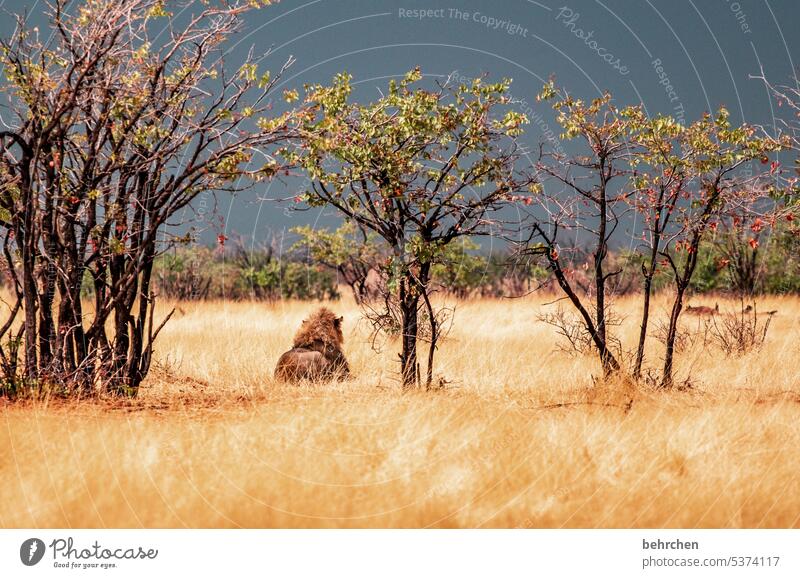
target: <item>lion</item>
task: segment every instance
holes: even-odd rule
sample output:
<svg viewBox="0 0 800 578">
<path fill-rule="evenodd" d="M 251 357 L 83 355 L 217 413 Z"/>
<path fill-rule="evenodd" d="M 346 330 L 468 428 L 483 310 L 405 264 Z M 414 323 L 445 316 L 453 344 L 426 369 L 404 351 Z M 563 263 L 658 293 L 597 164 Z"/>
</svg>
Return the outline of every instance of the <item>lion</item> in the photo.
<svg viewBox="0 0 800 578">
<path fill-rule="evenodd" d="M 350 373 L 347 361 L 342 351 L 343 338 L 342 329 L 343 317 L 338 317 L 329 309 L 322 307 L 302 322 L 301 326 L 294 338 L 292 349 L 286 352 L 279 358 L 275 371 L 275 378 L 294 383 L 304 380 L 315 381 L 326 381 L 335 377 L 340 380 L 349 377 Z"/>
</svg>

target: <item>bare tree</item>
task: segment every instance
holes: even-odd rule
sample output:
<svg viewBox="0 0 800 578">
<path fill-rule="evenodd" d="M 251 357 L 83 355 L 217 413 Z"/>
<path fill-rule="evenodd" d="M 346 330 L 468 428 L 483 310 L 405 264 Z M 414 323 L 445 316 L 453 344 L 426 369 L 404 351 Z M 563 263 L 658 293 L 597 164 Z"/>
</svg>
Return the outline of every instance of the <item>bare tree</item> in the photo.
<svg viewBox="0 0 800 578">
<path fill-rule="evenodd" d="M 620 370 L 621 364 L 609 346 L 608 325 L 608 284 L 610 279 L 622 272 L 620 268 L 608 270 L 609 243 L 619 226 L 623 215 L 629 208 L 627 202 L 629 191 L 625 186 L 632 175 L 631 159 L 638 149 L 629 139 L 632 133 L 631 118 L 638 118 L 634 108 L 619 110 L 612 104 L 610 95 L 606 94 L 588 103 L 559 90 L 550 82 L 544 88 L 539 100 L 551 100 L 566 139 L 579 139 L 584 150 L 572 156 L 542 148 L 535 169 L 542 189 L 535 206 L 548 217 L 542 220 L 534 216 L 524 252 L 544 255 L 559 286 L 579 314 L 595 346 L 605 374 Z M 568 245 L 575 236 L 582 237 L 575 245 L 576 250 L 586 249 L 591 252 L 592 267 L 593 305 L 588 302 L 589 297 L 576 289 L 569 270 Z"/>
<path fill-rule="evenodd" d="M 641 106 L 616 108 L 607 94 L 588 103 L 556 89 L 552 82 L 545 85 L 541 100 L 552 100 L 566 139 L 579 139 L 586 153 L 571 156 L 543 151 L 536 166 L 542 189 L 537 206 L 547 219 L 532 218 L 531 234 L 524 251 L 545 256 L 558 284 L 578 312 L 598 352 L 605 374 L 621 369 L 621 364 L 609 346 L 607 298 L 608 280 L 622 272 L 620 268 L 608 270 L 609 245 L 625 214 L 633 210 L 644 216 L 642 273 L 644 281 L 641 328 L 633 368 L 633 377 L 641 377 L 653 279 L 659 265 L 672 274 L 675 293 L 666 333 L 662 386 L 672 386 L 675 343 L 684 297 L 693 277 L 702 240 L 720 218 L 751 209 L 776 188 L 764 182 L 764 173 L 738 172 L 741 167 L 755 159 L 768 162 L 766 155 L 786 145 L 778 139 L 758 135 L 756 127 L 731 125 L 724 107 L 715 117 L 707 113 L 686 128 L 669 117 L 648 118 Z M 585 246 L 592 253 L 593 267 L 594 308 L 587 303 L 590 293 L 580 291 L 572 277 L 567 235 L 575 236 L 583 232 L 589 240 L 574 244 L 573 253 Z"/>
<path fill-rule="evenodd" d="M 771 83 L 766 77 L 762 68 L 759 75 L 751 77 L 763 82 L 766 88 L 775 100 L 778 107 L 774 129 L 777 131 L 776 138 L 780 138 L 782 145 L 794 155 L 793 164 L 793 169 L 784 170 L 777 160 L 771 163 L 770 172 L 775 181 L 776 196 L 778 203 L 777 207 L 773 214 L 790 220 L 794 218 L 800 202 L 800 78 L 795 76 L 792 83 L 784 85 Z"/>
<path fill-rule="evenodd" d="M 638 108 L 630 111 L 637 121 L 634 125 L 635 138 L 641 146 L 639 153 L 632 157 L 632 182 L 633 190 L 628 200 L 642 219 L 641 243 L 643 252 L 642 270 L 643 290 L 640 330 L 632 372 L 633 378 L 639 380 L 641 374 L 649 323 L 653 284 L 665 238 L 669 231 L 688 178 L 687 165 L 687 153 L 681 149 L 678 139 L 684 128 L 671 117 L 660 116 L 650 119 L 645 116 L 642 109 Z"/>
<path fill-rule="evenodd" d="M 243 15 L 256 6 L 253 2 L 235 0 L 213 3 L 186 1 L 177 20 L 160 0 L 95 0 L 66 10 L 67 0 L 55 0 L 49 10 L 52 37 L 43 43 L 20 16 L 14 35 L 0 43 L 0 57 L 6 73 L 6 106 L 14 116 L 0 133 L 0 223 L 5 235 L 5 259 L 13 272 L 17 304 L 12 307 L 0 337 L 11 331 L 20 310 L 25 318 L 22 327 L 0 351 L 6 369 L 3 381 L 16 387 L 56 386 L 70 392 L 103 391 L 133 395 L 150 367 L 154 341 L 170 314 L 155 322 L 155 295 L 151 287 L 153 259 L 171 240 L 169 221 L 203 191 L 238 191 L 254 179 L 272 177 L 281 166 L 262 151 L 290 137 L 294 115 L 273 113 L 268 95 L 276 79 L 258 73 L 253 55 L 232 75 L 221 57 L 224 43 L 241 25 Z M 80 290 L 88 273 L 94 288 L 94 306 L 85 311 Z M 12 344 L 24 339 L 24 372 L 19 376 Z"/>
<path fill-rule="evenodd" d="M 338 75 L 331 87 L 311 87 L 307 100 L 318 113 L 314 123 L 306 125 L 302 148 L 289 156 L 290 162 L 298 162 L 308 170 L 313 183 L 304 198 L 311 204 L 333 206 L 342 216 L 382 238 L 391 256 L 384 268 L 388 288 L 400 309 L 402 349 L 400 355 L 402 384 L 408 388 L 418 384 L 417 344 L 420 309 L 426 310 L 431 329 L 426 382 L 430 385 L 438 333 L 437 315 L 430 299 L 432 268 L 450 242 L 460 237 L 491 234 L 498 220 L 492 216 L 517 193 L 525 192 L 531 180 L 515 168 L 520 152 L 515 140 L 526 117 L 508 107 L 508 81 L 489 85 L 479 78 L 470 85 L 454 86 L 449 82 L 430 90 L 413 87 L 422 78 L 419 69 L 409 72 L 400 82 L 392 81 L 384 97 L 368 105 L 351 104 L 349 75 Z"/>
<path fill-rule="evenodd" d="M 774 191 L 772 185 L 764 180 L 765 175 L 738 171 L 742 166 L 756 159 L 767 161 L 767 154 L 781 149 L 786 143 L 768 136 L 756 136 L 756 128 L 746 125 L 732 127 L 727 109 L 721 108 L 715 116 L 707 113 L 680 133 L 681 148 L 687 159 L 688 178 L 682 190 L 682 202 L 676 209 L 678 214 L 674 220 L 675 227 L 669 234 L 660 253 L 672 274 L 675 291 L 665 343 L 666 348 L 661 383 L 662 387 L 672 387 L 675 343 L 685 295 L 695 272 L 702 240 L 720 218 L 740 213 Z"/>
</svg>

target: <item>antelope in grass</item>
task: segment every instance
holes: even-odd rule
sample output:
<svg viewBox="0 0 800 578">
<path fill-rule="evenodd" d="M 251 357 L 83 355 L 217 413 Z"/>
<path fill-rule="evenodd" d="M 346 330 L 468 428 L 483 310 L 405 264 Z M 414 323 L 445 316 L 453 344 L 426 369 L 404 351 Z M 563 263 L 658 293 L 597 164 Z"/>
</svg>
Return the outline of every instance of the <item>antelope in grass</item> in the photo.
<svg viewBox="0 0 800 578">
<path fill-rule="evenodd" d="M 771 311 L 767 311 L 756 313 L 758 314 L 770 316 L 777 314 L 778 310 L 769 310 Z M 756 314 L 753 306 L 751 305 L 746 305 L 748 306 L 744 309 L 744 313 L 748 313 L 752 312 Z"/>
<path fill-rule="evenodd" d="M 719 313 L 719 307 L 717 302 L 714 308 L 707 306 L 698 306 L 694 307 L 690 305 L 686 307 L 686 313 L 699 316 L 711 316 L 715 315 Z"/>
</svg>

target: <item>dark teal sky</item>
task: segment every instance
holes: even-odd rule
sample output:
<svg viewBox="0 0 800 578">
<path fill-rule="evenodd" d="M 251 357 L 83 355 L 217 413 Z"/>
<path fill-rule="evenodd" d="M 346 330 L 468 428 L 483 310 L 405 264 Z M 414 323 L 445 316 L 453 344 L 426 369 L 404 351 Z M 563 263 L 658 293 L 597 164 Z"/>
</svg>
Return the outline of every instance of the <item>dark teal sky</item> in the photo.
<svg viewBox="0 0 800 578">
<path fill-rule="evenodd" d="M 609 89 L 619 104 L 644 103 L 649 113 L 683 114 L 688 122 L 706 110 L 726 104 L 733 120 L 771 125 L 775 115 L 784 112 L 773 105 L 760 82 L 748 78 L 762 67 L 773 83 L 788 83 L 800 60 L 796 28 L 800 20 L 800 3 L 795 0 L 640 0 L 565 0 L 445 1 L 286 0 L 247 16 L 246 26 L 227 60 L 234 67 L 252 45 L 258 53 L 273 47 L 263 66 L 276 71 L 290 55 L 297 59 L 282 81 L 285 87 L 301 88 L 304 83 L 326 82 L 342 69 L 351 73 L 357 86 L 355 99 L 376 98 L 389 79 L 419 65 L 425 74 L 444 78 L 455 71 L 466 78 L 486 73 L 492 78 L 511 77 L 514 81 L 511 92 L 533 120 L 524 139 L 533 144 L 544 138 L 546 127 L 554 128 L 548 107 L 535 104 L 535 94 L 550 74 L 574 93 L 588 98 Z M 234 199 L 220 198 L 219 209 L 226 220 L 228 232 L 262 240 L 300 223 L 332 224 L 332 220 L 315 212 L 297 214 L 258 198 L 288 195 L 285 184 L 274 182 L 268 192 L 265 185 Z M 3 8 L 14 13 L 25 6 L 33 17 L 42 12 L 42 4 L 5 2 Z"/>
</svg>

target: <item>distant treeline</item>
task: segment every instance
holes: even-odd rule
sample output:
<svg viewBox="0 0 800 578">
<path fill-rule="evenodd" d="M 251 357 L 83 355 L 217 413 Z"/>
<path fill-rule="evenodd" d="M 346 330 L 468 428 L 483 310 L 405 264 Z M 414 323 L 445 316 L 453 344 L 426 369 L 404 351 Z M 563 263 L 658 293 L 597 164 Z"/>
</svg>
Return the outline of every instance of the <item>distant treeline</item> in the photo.
<svg viewBox="0 0 800 578">
<path fill-rule="evenodd" d="M 243 300 L 314 299 L 338 299 L 341 286 L 349 287 L 358 301 L 367 301 L 380 295 L 380 284 L 385 283 L 382 267 L 386 257 L 372 239 L 354 239 L 352 230 L 345 226 L 335 231 L 298 228 L 299 240 L 287 250 L 281 251 L 270 245 L 247 248 L 241 243 L 221 247 L 189 246 L 175 248 L 157 258 L 154 270 L 157 287 L 162 296 L 180 300 L 225 299 Z M 748 242 L 753 231 L 729 230 L 718 232 L 702 244 L 691 288 L 695 294 L 714 292 L 738 295 L 800 293 L 800 238 L 790 226 L 777 226 L 761 233 L 756 242 Z M 432 270 L 437 292 L 459 297 L 517 297 L 538 289 L 548 289 L 551 281 L 545 264 L 529 257 L 521 258 L 510 251 L 483 252 L 474 242 L 466 240 L 453 244 Z M 640 291 L 642 256 L 634 251 L 616 249 L 609 256 L 609 270 L 620 270 L 610 288 L 614 294 L 630 294 Z M 591 257 L 577 249 L 565 252 L 569 274 L 576 285 L 585 293 L 592 293 Z M 652 280 L 655 290 L 669 288 L 670 277 L 662 267 Z"/>
<path fill-rule="evenodd" d="M 379 263 L 367 264 L 353 260 L 318 262 L 305 242 L 301 241 L 283 253 L 269 245 L 247 248 L 241 245 L 226 247 L 191 246 L 174 248 L 156 259 L 154 269 L 156 286 L 162 297 L 183 300 L 223 299 L 242 300 L 253 299 L 261 300 L 298 299 L 302 300 L 339 299 L 341 287 L 348 287 L 359 303 L 377 298 L 386 282 Z M 464 242 L 448 253 L 449 261 L 436 264 L 434 278 L 437 291 L 462 298 L 478 297 L 520 296 L 534 289 L 547 279 L 547 270 L 533 263 L 515 261 L 510 252 L 482 254 L 474 243 Z"/>
</svg>

